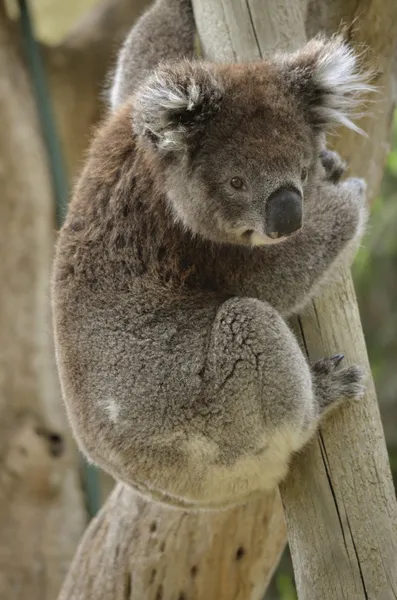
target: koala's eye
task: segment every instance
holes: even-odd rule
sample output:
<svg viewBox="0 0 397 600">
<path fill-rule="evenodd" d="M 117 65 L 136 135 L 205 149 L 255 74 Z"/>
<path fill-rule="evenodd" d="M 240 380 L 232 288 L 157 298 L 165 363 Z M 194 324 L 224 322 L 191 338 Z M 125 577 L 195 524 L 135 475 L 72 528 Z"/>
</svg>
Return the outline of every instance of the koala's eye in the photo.
<svg viewBox="0 0 397 600">
<path fill-rule="evenodd" d="M 308 170 L 307 168 L 303 168 L 301 172 L 301 180 L 304 184 L 307 181 L 308 177 Z"/>
<path fill-rule="evenodd" d="M 242 189 L 244 186 L 244 182 L 242 178 L 235 176 L 237 177 L 233 177 L 230 182 L 231 186 L 236 189 Z"/>
</svg>

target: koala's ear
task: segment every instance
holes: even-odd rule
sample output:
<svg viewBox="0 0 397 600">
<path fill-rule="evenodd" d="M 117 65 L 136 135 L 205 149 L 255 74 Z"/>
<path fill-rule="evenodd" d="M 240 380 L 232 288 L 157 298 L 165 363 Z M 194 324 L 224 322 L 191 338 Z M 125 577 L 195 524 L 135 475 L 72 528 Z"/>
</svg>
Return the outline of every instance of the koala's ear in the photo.
<svg viewBox="0 0 397 600">
<path fill-rule="evenodd" d="M 374 91 L 374 87 L 369 84 L 370 73 L 361 71 L 357 65 L 357 58 L 352 49 L 346 44 L 341 36 L 336 36 L 328 40 L 322 37 L 318 37 L 310 41 L 300 50 L 289 57 L 284 57 L 283 64 L 287 78 L 294 91 L 303 100 L 308 119 L 314 128 L 323 131 L 328 129 L 335 124 L 341 124 L 359 133 L 364 133 L 351 119 L 358 118 L 363 115 L 356 110 L 363 94 Z"/>
<path fill-rule="evenodd" d="M 136 133 L 147 137 L 160 149 L 166 151 L 182 151 L 198 138 L 213 115 L 219 110 L 223 92 L 221 82 L 217 80 L 212 66 L 204 63 L 194 63 L 187 61 L 177 63 L 164 64 L 142 84 L 135 95 L 133 105 L 133 125 Z"/>
</svg>

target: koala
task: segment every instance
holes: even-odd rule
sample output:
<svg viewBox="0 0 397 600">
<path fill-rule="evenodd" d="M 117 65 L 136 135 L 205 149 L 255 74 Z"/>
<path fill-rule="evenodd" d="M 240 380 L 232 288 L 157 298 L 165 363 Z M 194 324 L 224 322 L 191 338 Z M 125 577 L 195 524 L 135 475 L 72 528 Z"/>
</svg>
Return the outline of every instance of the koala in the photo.
<svg viewBox="0 0 397 600">
<path fill-rule="evenodd" d="M 339 156 L 324 149 L 324 134 L 338 123 L 357 130 L 350 117 L 361 93 L 370 89 L 349 47 L 339 38 L 310 40 L 301 50 L 246 64 L 214 64 L 194 58 L 194 20 L 190 3 L 185 0 L 158 0 L 133 28 L 120 53 L 111 90 L 109 113 L 96 131 L 58 239 L 53 273 L 52 298 L 57 363 L 66 407 L 78 444 L 87 457 L 117 478 L 151 499 L 185 509 L 217 508 L 244 502 L 251 496 L 273 490 L 287 474 L 290 458 L 312 438 L 326 414 L 344 400 L 363 397 L 363 372 L 359 366 L 340 368 L 341 354 L 309 364 L 285 320 L 306 305 L 339 263 L 349 263 L 361 238 L 366 220 L 366 186 L 362 180 L 351 178 L 341 181 L 344 168 Z"/>
</svg>

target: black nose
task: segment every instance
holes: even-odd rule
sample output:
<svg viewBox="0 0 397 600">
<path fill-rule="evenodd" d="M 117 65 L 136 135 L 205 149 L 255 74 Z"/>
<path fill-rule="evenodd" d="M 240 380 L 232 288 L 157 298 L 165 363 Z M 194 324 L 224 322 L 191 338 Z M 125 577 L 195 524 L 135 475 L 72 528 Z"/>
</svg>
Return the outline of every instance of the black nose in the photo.
<svg viewBox="0 0 397 600">
<path fill-rule="evenodd" d="M 265 203 L 265 234 L 273 238 L 277 238 L 287 236 L 298 230 L 302 227 L 302 194 L 297 190 L 290 187 L 281 187 L 272 193 Z"/>
</svg>

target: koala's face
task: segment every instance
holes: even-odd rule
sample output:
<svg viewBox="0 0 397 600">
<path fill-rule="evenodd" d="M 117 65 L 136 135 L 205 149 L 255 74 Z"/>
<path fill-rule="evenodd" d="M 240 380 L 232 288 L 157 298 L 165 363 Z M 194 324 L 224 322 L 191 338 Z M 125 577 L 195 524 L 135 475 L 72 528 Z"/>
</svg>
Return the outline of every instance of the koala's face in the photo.
<svg viewBox="0 0 397 600">
<path fill-rule="evenodd" d="M 177 218 L 191 231 L 213 241 L 249 245 L 259 245 L 277 243 L 302 228 L 304 213 L 304 198 L 312 177 L 314 161 L 317 156 L 317 144 L 310 127 L 306 125 L 298 113 L 295 119 L 275 112 L 277 108 L 263 102 L 263 110 L 255 112 L 251 107 L 237 104 L 237 98 L 232 98 L 214 118 L 198 144 L 191 152 L 176 154 L 168 164 L 165 173 L 168 199 Z M 244 110 L 246 121 L 238 119 L 236 108 Z"/>
<path fill-rule="evenodd" d="M 247 65 L 220 66 L 197 62 L 181 62 L 163 66 L 137 91 L 134 108 L 134 126 L 137 133 L 145 138 L 160 158 L 169 203 L 175 217 L 189 231 L 214 241 L 254 246 L 279 242 L 298 231 L 304 224 L 304 200 L 316 173 L 320 144 L 327 128 L 334 123 L 341 123 L 358 130 L 348 117 L 348 110 L 354 103 L 358 93 L 368 88 L 355 70 L 355 57 L 341 40 L 335 39 L 329 42 L 314 40 L 297 53 Z"/>
</svg>

